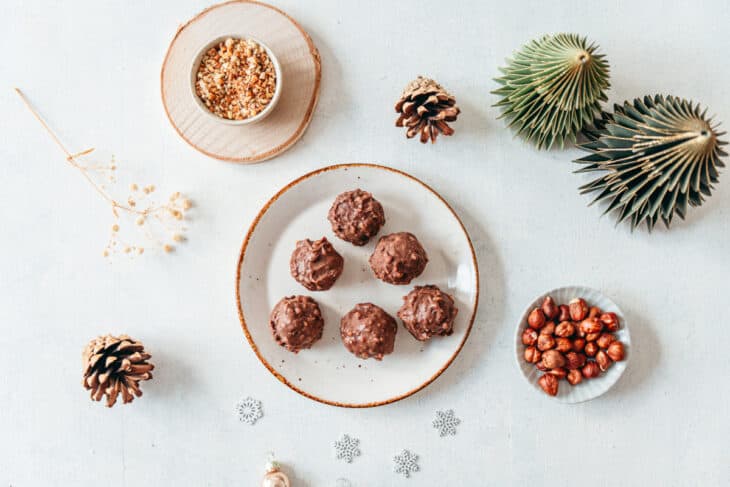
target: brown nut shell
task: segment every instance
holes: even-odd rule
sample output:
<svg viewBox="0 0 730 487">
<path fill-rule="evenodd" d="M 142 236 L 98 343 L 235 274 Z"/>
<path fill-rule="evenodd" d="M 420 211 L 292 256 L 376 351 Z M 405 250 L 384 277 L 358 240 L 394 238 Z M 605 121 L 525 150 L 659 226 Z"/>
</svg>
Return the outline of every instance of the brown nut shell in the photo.
<svg viewBox="0 0 730 487">
<path fill-rule="evenodd" d="M 545 393 L 551 396 L 556 396 L 558 392 L 558 388 L 559 386 L 558 382 L 558 378 L 548 373 L 540 377 L 538 383 Z"/>
<path fill-rule="evenodd" d="M 596 363 L 598 364 L 601 371 L 605 371 L 609 368 L 612 363 L 612 361 L 607 354 L 607 353 L 602 350 L 599 350 L 596 355 L 595 358 Z"/>
<path fill-rule="evenodd" d="M 544 314 L 547 319 L 552 320 L 556 318 L 559 313 L 559 309 L 552 297 L 546 296 L 543 301 L 541 308 Z"/>
<path fill-rule="evenodd" d="M 594 357 L 597 353 L 599 349 L 596 343 L 594 342 L 588 342 L 584 348 L 584 353 L 589 357 Z"/>
<path fill-rule="evenodd" d="M 611 343 L 607 348 L 606 353 L 612 360 L 617 362 L 624 360 L 625 356 L 625 351 L 623 343 L 617 340 Z"/>
<path fill-rule="evenodd" d="M 537 350 L 537 348 L 533 346 L 529 346 L 525 348 L 524 354 L 524 358 L 526 362 L 531 363 L 537 363 L 541 361 L 541 352 Z"/>
<path fill-rule="evenodd" d="M 584 320 L 587 316 L 589 311 L 588 307 L 585 301 L 581 298 L 575 298 L 569 302 L 569 310 L 572 321 L 580 321 Z"/>
<path fill-rule="evenodd" d="M 530 313 L 527 320 L 528 326 L 533 329 L 537 330 L 544 326 L 546 318 L 543 312 L 540 308 L 534 308 Z"/>
<path fill-rule="evenodd" d="M 537 341 L 537 347 L 540 351 L 544 351 L 549 350 L 555 347 L 555 339 L 550 335 L 539 334 Z"/>
<path fill-rule="evenodd" d="M 582 374 L 584 378 L 589 379 L 597 377 L 600 373 L 600 369 L 597 363 L 592 361 L 585 364 L 585 365 L 581 370 Z"/>
<path fill-rule="evenodd" d="M 537 342 L 538 334 L 535 330 L 530 328 L 526 328 L 523 332 L 522 337 L 522 343 L 525 345 L 533 345 Z"/>
<path fill-rule="evenodd" d="M 577 370 L 570 370 L 568 373 L 566 378 L 568 382 L 572 385 L 576 385 L 582 382 L 583 378 L 581 371 Z"/>
<path fill-rule="evenodd" d="M 571 337 L 575 332 L 575 327 L 569 321 L 565 321 L 558 324 L 555 329 L 555 335 L 559 337 L 565 337 L 563 338 Z"/>
<path fill-rule="evenodd" d="M 565 358 L 561 353 L 556 350 L 546 350 L 542 355 L 542 362 L 546 368 L 551 369 L 559 368 L 560 367 L 564 367 L 566 363 Z"/>
</svg>

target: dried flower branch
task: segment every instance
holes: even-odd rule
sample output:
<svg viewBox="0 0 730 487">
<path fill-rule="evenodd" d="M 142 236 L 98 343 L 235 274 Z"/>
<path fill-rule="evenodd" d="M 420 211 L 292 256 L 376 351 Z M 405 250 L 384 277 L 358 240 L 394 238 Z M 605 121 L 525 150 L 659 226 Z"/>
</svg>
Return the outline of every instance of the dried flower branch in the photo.
<svg viewBox="0 0 730 487">
<path fill-rule="evenodd" d="M 185 233 L 187 229 L 184 224 L 187 211 L 191 209 L 193 203 L 179 192 L 172 193 L 166 202 L 160 203 L 153 200 L 152 195 L 156 190 L 154 185 L 141 186 L 136 183 L 130 184 L 128 194 L 123 202 L 118 201 L 107 190 L 107 185 L 116 183 L 117 163 L 113 155 L 108 163 L 89 161 L 93 148 L 76 153 L 72 153 L 66 148 L 52 129 L 33 107 L 19 88 L 14 89 L 29 110 L 39 122 L 66 156 L 66 161 L 78 171 L 94 189 L 110 206 L 114 221 L 110 228 L 110 237 L 103 252 L 105 258 L 115 254 L 142 255 L 147 248 L 159 249 L 166 253 L 172 252 L 176 245 L 185 241 Z M 141 237 L 143 242 L 134 243 L 125 241 L 122 236 L 123 228 L 135 234 L 135 241 Z M 106 182 L 100 183 L 100 178 Z"/>
</svg>

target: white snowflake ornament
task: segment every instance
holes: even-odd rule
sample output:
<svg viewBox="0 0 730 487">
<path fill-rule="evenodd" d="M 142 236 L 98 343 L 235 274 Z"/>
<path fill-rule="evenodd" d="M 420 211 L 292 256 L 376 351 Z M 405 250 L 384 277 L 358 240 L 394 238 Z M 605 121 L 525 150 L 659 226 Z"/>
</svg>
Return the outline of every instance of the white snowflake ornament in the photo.
<svg viewBox="0 0 730 487">
<path fill-rule="evenodd" d="M 240 400 L 235 407 L 235 412 L 241 422 L 251 425 L 255 424 L 263 415 L 261 400 L 259 401 L 248 396 L 247 398 Z"/>
<path fill-rule="evenodd" d="M 449 410 L 445 411 L 436 411 L 436 418 L 433 422 L 433 427 L 439 431 L 439 435 L 442 437 L 449 435 L 456 435 L 456 428 L 461 422 L 459 418 L 455 417 L 453 410 Z"/>
<path fill-rule="evenodd" d="M 417 463 L 419 457 L 408 450 L 404 449 L 401 454 L 394 456 L 394 461 L 395 465 L 394 472 L 402 474 L 407 478 L 410 478 L 411 473 L 420 471 Z"/>
<path fill-rule="evenodd" d="M 337 459 L 343 459 L 348 463 L 352 463 L 355 457 L 360 455 L 361 453 L 359 449 L 359 439 L 351 437 L 345 433 L 340 440 L 335 441 L 334 445 Z"/>
</svg>

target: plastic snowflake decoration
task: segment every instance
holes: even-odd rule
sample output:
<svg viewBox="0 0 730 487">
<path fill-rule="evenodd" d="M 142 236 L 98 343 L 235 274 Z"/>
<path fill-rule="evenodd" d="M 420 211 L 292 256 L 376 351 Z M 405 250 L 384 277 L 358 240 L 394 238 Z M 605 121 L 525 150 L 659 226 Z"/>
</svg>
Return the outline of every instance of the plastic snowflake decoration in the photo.
<svg viewBox="0 0 730 487">
<path fill-rule="evenodd" d="M 345 433 L 340 440 L 335 441 L 334 445 L 337 459 L 343 459 L 348 463 L 352 463 L 355 457 L 360 456 L 361 453 L 359 449 L 359 439 L 351 437 Z"/>
<path fill-rule="evenodd" d="M 248 396 L 247 398 L 240 400 L 235 407 L 235 411 L 240 421 L 252 425 L 263 416 L 262 406 L 261 402 Z"/>
<path fill-rule="evenodd" d="M 400 454 L 395 456 L 394 459 L 395 465 L 394 472 L 402 474 L 407 478 L 409 478 L 412 472 L 419 472 L 418 460 L 418 456 L 407 450 L 403 450 Z"/>
<path fill-rule="evenodd" d="M 456 435 L 456 428 L 461 422 L 459 418 L 455 417 L 453 410 L 449 410 L 445 411 L 436 411 L 437 418 L 433 420 L 433 427 L 439 430 L 439 434 L 442 438 L 448 435 Z"/>
</svg>

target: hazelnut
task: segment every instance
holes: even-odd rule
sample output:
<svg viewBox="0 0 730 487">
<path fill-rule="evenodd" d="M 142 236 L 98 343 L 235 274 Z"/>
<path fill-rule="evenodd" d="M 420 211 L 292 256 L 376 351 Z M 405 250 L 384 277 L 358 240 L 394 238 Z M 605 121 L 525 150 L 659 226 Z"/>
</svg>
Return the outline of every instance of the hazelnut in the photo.
<svg viewBox="0 0 730 487">
<path fill-rule="evenodd" d="M 622 342 L 616 340 L 609 345 L 606 351 L 606 353 L 611 360 L 616 361 L 622 361 L 625 357 L 625 352 L 624 347 Z"/>
<path fill-rule="evenodd" d="M 569 308 L 567 305 L 563 304 L 559 306 L 559 311 L 558 320 L 559 322 L 568 321 L 571 319 L 570 315 Z"/>
<path fill-rule="evenodd" d="M 588 379 L 596 377 L 600 374 L 600 370 L 598 364 L 592 361 L 585 364 L 585 365 L 581 370 L 582 374 L 584 378 Z"/>
<path fill-rule="evenodd" d="M 572 343 L 573 347 L 572 347 L 575 352 L 579 352 L 583 351 L 586 344 L 586 340 L 583 338 L 575 338 Z"/>
<path fill-rule="evenodd" d="M 588 318 L 580 322 L 579 328 L 587 335 L 601 332 L 603 326 L 601 322 L 596 318 Z"/>
<path fill-rule="evenodd" d="M 596 344 L 602 349 L 607 349 L 610 344 L 611 343 L 617 339 L 610 333 L 602 333 L 598 339 L 596 340 Z"/>
<path fill-rule="evenodd" d="M 555 342 L 554 338 L 550 335 L 542 334 L 538 336 L 537 343 L 537 348 L 541 351 L 545 351 L 551 349 L 555 347 Z"/>
<path fill-rule="evenodd" d="M 611 366 L 612 361 L 604 350 L 599 350 L 596 355 L 595 360 L 601 370 L 601 371 L 605 371 Z"/>
<path fill-rule="evenodd" d="M 580 326 L 580 322 L 573 322 L 573 324 L 575 328 L 575 334 L 576 336 L 581 338 L 585 338 L 586 334 L 581 328 Z"/>
<path fill-rule="evenodd" d="M 547 319 L 551 320 L 557 317 L 559 313 L 559 309 L 552 297 L 548 296 L 544 298 L 541 308 L 543 312 Z"/>
<path fill-rule="evenodd" d="M 538 335 L 536 331 L 530 328 L 526 328 L 523 332 L 522 337 L 522 343 L 525 345 L 533 345 L 537 342 Z"/>
<path fill-rule="evenodd" d="M 619 328 L 619 320 L 616 314 L 612 312 L 607 312 L 609 313 L 604 313 L 600 316 L 600 320 L 607 330 L 613 332 L 617 331 Z"/>
<path fill-rule="evenodd" d="M 571 370 L 578 369 L 584 366 L 586 362 L 586 356 L 580 353 L 573 352 L 569 352 L 565 355 L 566 363 L 566 367 Z"/>
<path fill-rule="evenodd" d="M 592 334 L 587 334 L 585 338 L 587 342 L 594 342 L 600 337 L 600 333 L 590 333 Z"/>
<path fill-rule="evenodd" d="M 535 364 L 535 367 L 539 370 L 544 372 L 548 371 L 547 366 L 546 368 L 541 360 Z"/>
<path fill-rule="evenodd" d="M 584 353 L 589 357 L 594 357 L 598 351 L 599 348 L 595 342 L 590 342 L 585 345 L 584 349 Z"/>
<path fill-rule="evenodd" d="M 583 379 L 581 371 L 577 370 L 570 370 L 567 374 L 567 381 L 572 385 L 576 385 L 583 381 L 581 380 Z"/>
<path fill-rule="evenodd" d="M 556 377 L 560 380 L 564 379 L 567 375 L 567 371 L 563 368 L 556 368 L 551 370 L 547 373 Z"/>
<path fill-rule="evenodd" d="M 524 354 L 524 358 L 526 362 L 531 363 L 538 363 L 541 359 L 541 352 L 537 350 L 534 346 L 529 346 L 525 348 Z"/>
<path fill-rule="evenodd" d="M 553 375 L 549 374 L 543 374 L 538 381 L 538 383 L 543 390 L 550 396 L 556 396 L 558 391 L 558 378 Z"/>
<path fill-rule="evenodd" d="M 585 301 L 581 298 L 575 298 L 569 302 L 569 311 L 572 321 L 581 321 L 585 319 L 588 314 L 588 307 Z"/>
<path fill-rule="evenodd" d="M 588 318 L 600 317 L 601 313 L 602 315 L 602 310 L 595 306 L 589 307 Z"/>
<path fill-rule="evenodd" d="M 542 355 L 542 362 L 545 367 L 549 369 L 553 369 L 565 366 L 565 357 L 561 353 L 556 350 L 547 350 Z"/>
<path fill-rule="evenodd" d="M 562 337 L 566 338 L 572 336 L 575 332 L 575 327 L 568 321 L 564 321 L 557 325 L 555 329 L 555 336 Z"/>
<path fill-rule="evenodd" d="M 540 334 L 553 335 L 555 331 L 555 325 L 553 322 L 549 322 L 539 330 Z"/>
<path fill-rule="evenodd" d="M 540 329 L 545 323 L 545 316 L 541 309 L 535 307 L 530 313 L 527 320 L 529 327 L 536 330 Z"/>
<path fill-rule="evenodd" d="M 572 343 L 568 338 L 564 338 L 560 337 L 556 339 L 555 340 L 556 344 L 555 349 L 563 354 L 572 350 Z"/>
</svg>

